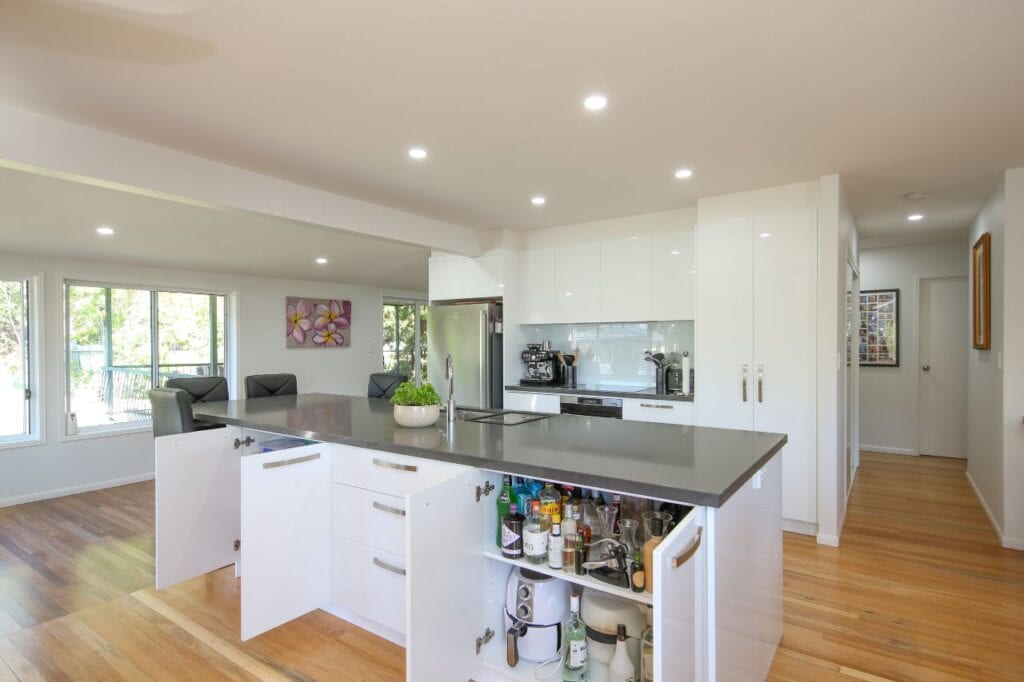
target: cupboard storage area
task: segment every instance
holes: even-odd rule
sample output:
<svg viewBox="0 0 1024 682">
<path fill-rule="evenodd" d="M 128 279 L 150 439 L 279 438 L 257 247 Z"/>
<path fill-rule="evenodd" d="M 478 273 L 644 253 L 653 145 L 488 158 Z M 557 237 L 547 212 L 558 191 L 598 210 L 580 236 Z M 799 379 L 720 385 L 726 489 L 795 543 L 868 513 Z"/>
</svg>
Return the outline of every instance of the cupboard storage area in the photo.
<svg viewBox="0 0 1024 682">
<path fill-rule="evenodd" d="M 506 559 L 496 548 L 496 492 L 501 488 L 501 472 L 341 444 L 290 441 L 293 446 L 264 452 L 264 446 L 282 436 L 229 425 L 225 428 L 157 438 L 157 575 L 160 588 L 236 562 L 242 583 L 241 634 L 245 640 L 319 607 L 407 647 L 407 679 L 533 680 L 534 664 L 507 665 L 503 610 L 509 573 L 523 561 Z M 729 612 L 771 613 L 776 601 L 781 609 L 781 570 L 760 576 L 747 547 L 724 548 L 719 538 L 757 536 L 780 499 L 779 457 L 774 457 L 720 508 L 694 506 L 653 551 L 653 594 L 633 592 L 583 576 L 560 572 L 561 580 L 653 607 L 655 680 L 713 680 L 727 657 L 737 655 L 730 641 L 748 651 L 774 652 L 779 633 L 726 617 Z M 782 544 L 780 534 L 760 536 L 763 545 Z M 594 665 L 589 679 L 602 680 L 602 667 Z M 558 571 L 529 564 L 530 569 L 550 574 Z"/>
</svg>

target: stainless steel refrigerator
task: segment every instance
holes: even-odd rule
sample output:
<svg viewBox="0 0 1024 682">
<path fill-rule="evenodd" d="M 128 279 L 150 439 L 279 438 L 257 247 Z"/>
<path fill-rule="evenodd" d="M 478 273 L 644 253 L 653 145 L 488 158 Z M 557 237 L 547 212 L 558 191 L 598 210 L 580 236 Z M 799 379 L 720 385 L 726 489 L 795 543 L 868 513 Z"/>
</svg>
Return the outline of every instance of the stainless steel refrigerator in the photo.
<svg viewBox="0 0 1024 682">
<path fill-rule="evenodd" d="M 450 353 L 454 362 L 454 393 L 458 406 L 500 408 L 503 404 L 502 334 L 501 330 L 502 304 L 493 302 L 454 302 L 430 306 L 427 328 L 428 381 L 437 389 L 443 401 L 447 401 L 447 382 L 445 378 L 445 358 Z"/>
</svg>

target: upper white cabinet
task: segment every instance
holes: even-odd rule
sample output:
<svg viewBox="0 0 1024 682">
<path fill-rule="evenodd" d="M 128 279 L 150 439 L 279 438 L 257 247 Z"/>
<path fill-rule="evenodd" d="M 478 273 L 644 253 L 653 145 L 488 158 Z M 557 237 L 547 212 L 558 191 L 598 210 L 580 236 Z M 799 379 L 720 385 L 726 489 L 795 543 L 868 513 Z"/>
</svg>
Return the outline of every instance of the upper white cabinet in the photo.
<svg viewBox="0 0 1024 682">
<path fill-rule="evenodd" d="M 446 254 L 431 257 L 429 261 L 429 297 L 431 301 L 440 300 L 484 298 L 503 296 L 506 283 L 514 266 L 515 255 L 503 252 L 493 252 L 477 258 L 471 258 Z"/>
<path fill-rule="evenodd" d="M 699 425 L 786 433 L 789 441 L 783 452 L 784 517 L 807 523 L 816 523 L 816 318 L 817 214 L 813 209 L 788 213 L 708 222 L 698 225 L 698 297 L 695 353 L 701 358 L 701 385 L 697 416 Z"/>
<path fill-rule="evenodd" d="M 691 320 L 695 318 L 696 298 L 696 257 L 695 230 L 690 229 L 676 233 L 654 235 L 651 240 L 652 306 L 651 320 Z"/>
<path fill-rule="evenodd" d="M 652 319 L 652 241 L 651 237 L 636 237 L 602 242 L 600 246 L 601 256 L 600 312 L 602 321 L 646 321 Z"/>
<path fill-rule="evenodd" d="M 594 322 L 602 319 L 600 305 L 601 285 L 601 245 L 597 243 L 558 247 L 555 249 L 554 268 L 555 306 L 555 317 L 561 323 Z"/>
<path fill-rule="evenodd" d="M 519 306 L 519 322 L 525 324 L 542 324 L 559 322 L 555 313 L 555 251 L 551 248 L 524 251 L 518 254 Z"/>
</svg>

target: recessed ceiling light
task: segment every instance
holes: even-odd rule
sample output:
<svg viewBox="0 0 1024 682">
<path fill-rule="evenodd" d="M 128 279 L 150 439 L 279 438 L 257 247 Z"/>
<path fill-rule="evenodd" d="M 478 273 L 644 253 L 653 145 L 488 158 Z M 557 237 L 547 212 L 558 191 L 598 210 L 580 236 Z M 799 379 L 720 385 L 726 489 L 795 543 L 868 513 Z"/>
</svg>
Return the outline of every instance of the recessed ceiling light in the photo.
<svg viewBox="0 0 1024 682">
<path fill-rule="evenodd" d="M 773 234 L 766 232 L 764 232 L 759 235 L 762 238 L 770 238 L 772 235 Z"/>
<path fill-rule="evenodd" d="M 115 231 L 112 227 L 106 226 L 101 226 L 96 228 L 97 233 L 103 236 L 109 236 L 113 235 Z"/>
<path fill-rule="evenodd" d="M 572 296 L 572 292 L 565 292 L 565 295 L 568 296 Z"/>
<path fill-rule="evenodd" d="M 674 251 L 670 251 L 669 254 L 674 256 L 680 254 L 680 251 L 676 250 L 672 250 Z"/>
<path fill-rule="evenodd" d="M 590 111 L 600 111 L 607 107 L 607 99 L 604 95 L 598 94 L 591 94 L 585 98 L 583 103 L 585 108 Z"/>
<path fill-rule="evenodd" d="M 629 239 L 631 240 L 635 240 L 639 239 L 639 236 L 630 236 Z"/>
<path fill-rule="evenodd" d="M 413 147 L 408 150 L 408 154 L 410 158 L 417 160 L 422 160 L 427 158 L 427 152 L 425 148 L 419 147 Z"/>
<path fill-rule="evenodd" d="M 328 260 L 324 257 L 318 257 L 314 260 L 317 264 L 322 265 L 327 264 Z"/>
<path fill-rule="evenodd" d="M 919 221 L 923 219 L 923 214 L 911 214 L 906 218 L 910 221 Z"/>
<path fill-rule="evenodd" d="M 678 179 L 685 179 L 690 178 L 693 174 L 693 170 L 686 168 L 680 168 L 675 171 L 674 177 Z"/>
<path fill-rule="evenodd" d="M 531 204 L 538 206 L 546 204 L 546 198 L 538 195 L 531 198 Z"/>
</svg>

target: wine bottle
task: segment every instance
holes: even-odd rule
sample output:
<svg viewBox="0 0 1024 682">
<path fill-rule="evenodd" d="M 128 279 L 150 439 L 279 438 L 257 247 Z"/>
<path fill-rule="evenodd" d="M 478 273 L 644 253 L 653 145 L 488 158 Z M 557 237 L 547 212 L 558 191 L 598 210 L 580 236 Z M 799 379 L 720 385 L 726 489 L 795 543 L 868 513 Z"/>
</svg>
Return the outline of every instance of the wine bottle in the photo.
<svg viewBox="0 0 1024 682">
<path fill-rule="evenodd" d="M 626 625 L 622 624 L 617 624 L 617 640 L 613 656 L 609 664 L 609 671 L 608 678 L 609 682 L 635 682 L 635 665 L 630 657 L 627 645 L 627 634 Z"/>
<path fill-rule="evenodd" d="M 567 650 L 563 666 L 563 682 L 585 682 L 587 678 L 588 659 L 586 626 L 580 615 L 580 596 L 573 593 L 570 597 L 570 617 L 565 628 L 565 635 Z"/>
</svg>

